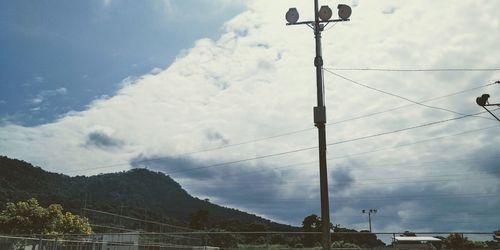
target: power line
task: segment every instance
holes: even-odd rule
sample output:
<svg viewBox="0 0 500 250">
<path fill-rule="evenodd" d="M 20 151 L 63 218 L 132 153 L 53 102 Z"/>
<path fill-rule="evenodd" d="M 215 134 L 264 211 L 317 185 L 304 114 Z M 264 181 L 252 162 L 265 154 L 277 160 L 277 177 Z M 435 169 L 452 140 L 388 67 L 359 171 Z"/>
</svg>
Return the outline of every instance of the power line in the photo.
<svg viewBox="0 0 500 250">
<path fill-rule="evenodd" d="M 312 147 L 303 148 L 287 151 L 277 153 L 273 154 L 269 154 L 255 157 L 243 159 L 232 161 L 214 164 L 212 165 L 203 166 L 191 168 L 179 170 L 171 171 L 167 174 L 179 172 L 183 172 L 188 171 L 209 168 L 224 166 L 233 164 L 243 162 L 255 160 L 267 158 L 283 155 L 299 152 L 315 149 L 317 148 L 316 146 L 312 146 Z M 96 167 L 92 168 L 69 171 L 67 172 L 78 172 L 90 170 L 94 170 L 106 168 L 108 168 L 111 166 L 103 166 L 101 167 Z M 152 159 L 147 159 L 145 160 L 141 160 L 137 162 L 143 162 L 152 161 Z M 156 157 L 158 158 L 153 158 L 156 159 L 162 159 L 165 157 Z"/>
<path fill-rule="evenodd" d="M 334 122 L 327 125 L 328 126 L 329 126 L 341 123 L 369 117 L 397 110 L 415 105 L 417 104 L 413 103 L 410 103 L 412 104 L 408 104 L 389 109 L 359 116 L 346 119 Z M 452 93 L 444 95 L 431 98 L 418 101 L 420 103 L 424 103 L 444 98 L 456 95 L 475 90 L 498 84 L 498 82 L 494 82 L 488 84 L 475 87 Z"/>
<path fill-rule="evenodd" d="M 441 139 L 446 138 L 463 135 L 488 129 L 495 128 L 500 128 L 500 126 L 496 125 L 495 126 L 491 126 L 483 128 L 465 131 L 455 134 L 448 135 L 437 137 L 428 138 L 423 140 L 415 141 L 410 143 L 402 144 L 390 147 L 385 147 L 374 150 L 358 153 L 359 154 L 365 154 L 393 149 L 401 147 L 413 145 Z M 278 167 L 272 169 L 287 169 L 308 164 L 318 163 L 317 159 L 316 161 L 311 161 L 296 163 Z M 457 159 L 455 160 L 451 160 L 444 161 L 442 160 L 438 161 L 434 161 L 422 162 L 426 164 L 444 162 L 450 162 L 463 161 L 468 159 Z M 350 157 L 356 157 L 357 154 L 352 155 L 339 156 L 326 159 L 329 160 Z M 263 170 L 257 170 L 259 171 L 245 172 L 246 176 L 257 173 L 261 173 Z M 230 176 L 235 174 L 233 173 L 227 173 L 221 176 L 224 177 Z M 407 165 L 407 163 L 396 163 L 402 165 L 404 164 Z M 388 166 L 387 162 L 384 166 Z M 484 157 L 480 158 L 484 160 Z M 389 165 L 395 165 L 393 163 Z M 239 175 L 240 173 L 236 173 Z M 473 158 L 476 159 L 478 158 Z M 420 165 L 422 164 L 417 164 Z"/>
<path fill-rule="evenodd" d="M 386 135 L 391 134 L 397 133 L 414 129 L 430 126 L 447 122 L 451 121 L 465 118 L 473 116 L 480 114 L 485 113 L 485 111 L 481 112 L 480 112 L 473 114 L 464 115 L 457 117 L 451 118 L 433 122 L 427 123 L 422 124 L 410 127 L 394 130 L 366 136 L 359 137 L 331 143 L 328 143 L 327 146 L 336 145 L 345 143 L 350 142 L 367 139 Z"/>
<path fill-rule="evenodd" d="M 384 184 L 399 184 L 404 183 L 404 184 L 427 183 L 454 182 L 455 181 L 475 181 L 479 180 L 483 181 L 486 179 L 499 179 L 496 176 L 484 177 L 484 175 L 492 174 L 496 173 L 500 173 L 500 171 L 493 171 L 491 172 L 487 172 L 475 174 L 454 174 L 434 176 L 411 176 L 387 178 L 389 180 L 417 179 L 418 178 L 439 178 L 453 176 L 468 176 L 465 178 L 458 178 L 436 179 L 417 180 L 411 181 L 407 180 L 403 181 L 381 181 L 386 179 L 385 178 L 367 179 L 360 179 L 352 182 L 348 181 L 334 181 L 328 185 L 332 187 L 339 184 L 352 184 L 357 186 L 361 185 Z M 295 181 L 275 182 L 261 182 L 257 181 L 237 182 L 230 182 L 218 183 L 216 187 L 231 187 L 249 184 L 253 185 L 264 186 L 280 186 L 284 187 L 289 184 L 293 184 L 300 183 L 299 187 L 308 186 L 316 186 L 316 183 L 306 183 L 302 180 Z M 482 177 L 471 178 L 475 176 L 480 176 Z M 190 185 L 182 185 L 185 186 L 192 186 Z"/>
<path fill-rule="evenodd" d="M 193 229 L 185 227 L 178 226 L 160 222 L 147 220 L 141 219 L 136 218 L 122 215 L 115 214 L 115 213 L 108 212 L 92 209 L 87 208 L 83 208 L 84 211 L 88 211 L 90 212 L 108 215 L 118 217 L 136 221 L 144 222 L 158 225 L 163 226 L 184 230 L 193 231 Z"/>
<path fill-rule="evenodd" d="M 287 151 L 278 153 L 259 156 L 251 158 L 244 159 L 227 162 L 216 164 L 211 165 L 192 168 L 185 169 L 174 171 L 169 171 L 169 173 L 173 173 L 180 172 L 195 170 L 210 168 L 229 165 L 236 163 L 244 162 L 267 158 L 283 155 L 310 150 L 318 148 L 315 146 L 312 147 L 303 148 L 289 151 Z"/>
<path fill-rule="evenodd" d="M 370 153 L 383 151 L 396 148 L 418 144 L 441 139 L 446 138 L 463 135 L 488 129 L 495 128 L 500 128 L 500 126 L 496 125 L 483 128 L 465 131 L 459 133 L 436 137 L 429 138 L 422 140 L 404 144 L 400 144 L 395 146 L 389 147 L 385 147 L 369 151 L 362 152 L 355 154 L 340 156 L 326 159 L 328 160 L 337 159 L 341 158 L 354 157 L 357 155 L 366 154 Z M 425 166 L 425 164 L 446 163 L 461 161 L 474 161 L 485 160 L 484 157 L 479 158 L 465 158 L 450 160 L 441 160 L 421 162 L 417 162 L 412 165 L 408 165 L 408 162 L 387 163 L 381 164 L 385 167 L 392 165 L 395 166 L 401 165 L 410 166 Z M 303 162 L 285 165 L 286 166 L 276 167 L 272 169 L 287 169 L 308 164 L 317 163 L 317 161 L 306 161 L 308 162 Z M 263 172 L 263 170 L 256 170 L 258 171 L 244 172 L 245 176 L 249 176 L 249 175 Z M 370 168 L 376 168 L 380 166 L 375 165 L 370 167 L 363 167 L 363 169 Z M 234 175 L 234 173 L 222 175 L 222 177 Z M 500 157 L 489 157 L 485 159 L 497 159 Z"/>
<path fill-rule="evenodd" d="M 362 155 L 369 154 L 382 151 L 393 149 L 406 146 L 412 145 L 420 143 L 427 141 L 428 140 L 422 140 L 424 141 L 419 141 L 410 143 L 402 144 L 390 147 L 386 147 L 372 150 L 360 152 L 352 154 L 337 156 L 330 159 L 333 159 L 348 158 L 357 157 Z"/>
<path fill-rule="evenodd" d="M 393 93 L 375 88 L 351 79 L 347 77 L 341 75 L 327 69 L 323 69 L 327 72 L 343 79 L 350 82 L 363 87 L 382 93 L 388 95 L 407 101 L 421 106 L 433 109 L 445 111 L 451 113 L 461 115 L 465 115 L 462 113 L 458 112 L 445 108 L 438 107 L 425 104 L 424 103 L 415 101 L 397 94 L 393 94 Z M 484 119 L 493 120 L 493 119 L 486 117 L 479 117 Z"/>
<path fill-rule="evenodd" d="M 335 142 L 327 144 L 327 146 L 336 145 L 350 142 L 372 138 L 410 130 L 425 127 L 443 123 L 447 122 L 461 119 L 473 116 L 479 114 L 485 113 L 487 111 L 483 111 L 477 113 L 465 115 L 453 118 L 422 124 L 415 126 L 410 127 L 376 134 L 372 135 L 349 139 L 342 141 Z M 315 149 L 318 148 L 315 146 L 303 148 L 271 154 L 264 155 L 255 157 L 249 158 L 226 162 L 204 166 L 197 167 L 184 169 L 181 170 L 171 171 L 167 174 L 179 172 L 183 172 L 202 169 L 224 166 L 242 162 L 268 158 L 283 155 Z M 117 165 L 118 164 L 112 165 L 69 171 L 66 172 L 79 172 L 84 171 L 101 169 L 113 167 Z M 151 158 L 146 160 L 140 160 L 143 162 L 151 161 Z M 156 159 L 163 159 L 160 157 Z"/>
<path fill-rule="evenodd" d="M 324 68 L 326 69 L 336 71 L 374 71 L 395 72 L 456 72 L 465 71 L 465 72 L 469 71 L 473 72 L 480 71 L 500 71 L 500 68 L 439 68 L 441 69 L 436 68 L 434 69 L 428 68 L 416 69 L 418 68 L 408 69 L 386 68 Z"/>
<path fill-rule="evenodd" d="M 459 161 L 468 161 L 466 160 L 472 161 L 469 159 L 458 159 L 456 160 L 443 160 L 431 161 L 419 163 L 414 163 L 413 165 L 406 163 L 399 162 L 398 164 L 384 164 L 376 166 L 364 167 L 362 168 L 363 170 L 369 168 L 377 168 L 383 165 L 385 170 L 389 169 L 393 169 L 399 166 L 404 166 L 408 167 L 413 166 L 431 166 L 436 167 L 435 163 L 448 163 L 448 164 Z M 306 163 L 301 163 L 290 165 L 284 166 L 288 168 L 289 168 L 293 166 L 294 167 L 307 164 L 315 163 L 317 162 L 304 162 Z M 257 170 L 259 171 L 245 172 L 243 174 L 247 177 L 252 175 L 250 174 L 260 173 L 264 171 L 260 170 Z M 495 157 L 487 158 L 488 159 L 500 159 L 500 155 L 499 157 Z M 491 172 L 484 172 L 484 174 L 496 173 L 495 172 L 495 171 Z M 394 167 L 389 168 L 385 167 L 388 165 L 392 165 Z M 283 169 L 283 167 L 278 167 L 276 168 L 272 168 L 275 169 Z M 228 181 L 224 179 L 224 184 L 228 183 Z M 238 180 L 237 184 L 242 184 L 242 182 Z M 250 183 L 254 184 L 257 182 L 253 181 Z M 222 177 L 227 177 L 227 175 L 222 175 Z M 480 160 L 483 161 L 485 159 L 484 158 Z M 291 182 L 292 181 L 287 181 L 287 183 Z M 238 174 L 242 174 L 243 173 L 238 173 Z M 472 158 L 470 159 L 474 159 L 476 158 Z M 475 161 L 479 161 L 479 160 L 475 160 Z M 455 168 L 455 172 L 457 171 Z M 185 186 L 187 185 L 182 185 Z"/>
<path fill-rule="evenodd" d="M 498 197 L 498 193 L 478 193 L 440 194 L 411 195 L 399 195 L 377 196 L 359 196 L 339 197 L 333 196 L 330 198 L 337 202 L 344 201 L 342 202 L 359 201 L 374 201 L 395 200 L 399 200 L 404 199 L 411 198 L 411 200 L 430 200 L 448 198 L 468 197 L 477 198 L 481 198 Z M 265 206 L 270 206 L 274 201 L 281 202 L 303 202 L 316 201 L 320 197 L 308 198 L 299 198 L 289 199 L 283 198 L 269 197 L 269 199 L 246 199 L 247 203 L 239 199 L 238 204 L 259 204 Z M 237 197 L 235 195 L 231 197 Z"/>
</svg>

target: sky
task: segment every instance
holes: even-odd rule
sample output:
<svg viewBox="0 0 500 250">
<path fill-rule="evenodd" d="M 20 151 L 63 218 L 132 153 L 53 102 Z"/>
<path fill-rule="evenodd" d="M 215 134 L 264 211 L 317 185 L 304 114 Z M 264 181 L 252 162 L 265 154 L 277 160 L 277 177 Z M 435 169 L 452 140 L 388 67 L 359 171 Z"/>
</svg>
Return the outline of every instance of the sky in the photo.
<svg viewBox="0 0 500 250">
<path fill-rule="evenodd" d="M 289 7 L 297 7 L 302 21 L 313 18 L 313 2 L 296 0 L 258 1 L 159 1 L 94 0 L 75 3 L 55 1 L 3 1 L 0 5 L 0 90 L 0 154 L 28 161 L 47 170 L 72 175 L 89 175 L 142 168 L 163 172 L 179 182 L 189 193 L 217 204 L 244 210 L 283 223 L 299 226 L 306 215 L 320 214 L 317 133 L 313 123 L 313 108 L 316 104 L 313 31 L 305 25 L 286 26 L 284 16 Z M 500 48 L 500 19 L 496 12 L 500 7 L 499 1 L 319 1 L 331 6 L 335 14 L 338 3 L 351 5 L 353 12 L 350 21 L 327 25 L 322 35 L 327 126 L 327 150 L 331 221 L 335 224 L 360 230 L 368 228 L 366 215 L 361 209 L 377 209 L 372 226 L 375 232 L 416 231 L 473 231 L 490 232 L 500 228 L 500 180 L 499 122 L 475 103 L 476 97 L 488 92 L 491 103 L 500 103 Z"/>
</svg>

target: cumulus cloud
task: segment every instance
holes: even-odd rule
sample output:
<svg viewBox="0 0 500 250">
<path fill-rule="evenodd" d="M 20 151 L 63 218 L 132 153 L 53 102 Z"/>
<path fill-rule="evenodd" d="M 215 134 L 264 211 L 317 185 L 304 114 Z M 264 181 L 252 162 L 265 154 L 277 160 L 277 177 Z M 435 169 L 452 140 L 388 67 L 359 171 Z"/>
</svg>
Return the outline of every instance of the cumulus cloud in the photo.
<svg viewBox="0 0 500 250">
<path fill-rule="evenodd" d="M 312 108 L 316 103 L 316 88 L 313 64 L 314 36 L 307 27 L 285 26 L 282 13 L 295 3 L 305 21 L 312 17 L 309 2 L 252 1 L 247 3 L 247 10 L 225 24 L 223 33 L 219 39 L 201 39 L 190 49 L 185 51 L 165 70 L 126 79 L 115 96 L 94 101 L 85 111 L 70 113 L 53 123 L 30 128 L 8 124 L 0 128 L 0 153 L 23 159 L 52 170 L 82 174 L 92 174 L 142 167 L 160 170 L 172 176 L 192 193 L 223 205 L 231 206 L 297 225 L 310 213 L 319 214 L 319 184 L 316 149 L 317 135 L 312 123 Z M 437 230 L 470 229 L 493 230 L 495 226 L 483 217 L 473 217 L 476 210 L 496 211 L 500 206 L 499 198 L 490 195 L 500 191 L 497 174 L 485 173 L 494 171 L 500 138 L 496 121 L 471 117 L 393 133 L 388 132 L 458 116 L 445 111 L 414 105 L 393 109 L 409 102 L 376 92 L 325 72 L 325 96 L 327 108 L 327 134 L 332 218 L 343 225 L 362 229 L 366 228 L 365 220 L 360 213 L 361 209 L 378 208 L 376 230 Z M 500 5 L 491 1 L 465 1 L 457 2 L 407 1 L 398 5 L 394 15 L 385 15 L 381 10 L 394 7 L 390 2 L 357 2 L 350 22 L 340 23 L 323 34 L 324 67 L 352 80 L 416 100 L 428 99 L 487 84 L 500 77 L 497 72 L 405 72 L 341 71 L 340 68 L 487 68 L 500 66 L 498 40 L 499 22 L 495 11 Z M 498 86 L 494 85 L 431 101 L 427 104 L 467 114 L 482 111 L 473 102 L 483 92 L 500 97 Z M 432 217 L 447 214 L 438 219 L 457 223 L 433 222 Z M 97 170 L 84 169 L 108 165 L 115 167 Z M 481 13 L 480 17 L 467 15 L 471 9 Z"/>
</svg>

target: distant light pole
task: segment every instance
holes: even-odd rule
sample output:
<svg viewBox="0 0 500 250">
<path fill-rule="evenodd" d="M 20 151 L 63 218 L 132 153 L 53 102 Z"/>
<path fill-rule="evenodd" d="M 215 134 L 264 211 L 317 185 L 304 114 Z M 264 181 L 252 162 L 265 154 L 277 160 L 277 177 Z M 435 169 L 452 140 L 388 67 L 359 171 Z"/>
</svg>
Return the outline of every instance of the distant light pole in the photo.
<svg viewBox="0 0 500 250">
<path fill-rule="evenodd" d="M 326 119 L 326 109 L 324 103 L 323 64 L 321 42 L 321 33 L 326 25 L 331 22 L 337 22 L 348 21 L 352 11 L 350 7 L 342 4 L 338 5 L 338 14 L 340 18 L 329 20 L 332 16 L 332 10 L 326 5 L 319 7 L 318 0 L 314 0 L 314 4 L 315 20 L 298 22 L 299 18 L 299 14 L 296 8 L 290 8 L 286 14 L 287 25 L 291 25 L 306 24 L 314 30 L 315 40 L 316 55 L 314 59 L 314 64 L 316 68 L 317 98 L 317 105 L 314 109 L 314 121 L 315 125 L 318 129 L 319 149 L 320 188 L 321 204 L 322 234 L 322 245 L 324 250 L 330 249 L 331 242 L 329 205 L 327 163 L 326 156 L 326 133 L 325 129 Z"/>
<path fill-rule="evenodd" d="M 480 106 L 482 107 L 489 113 L 499 121 L 500 121 L 500 119 L 496 116 L 489 110 L 485 107 L 490 106 L 496 106 L 500 107 L 500 103 L 492 104 L 490 104 L 488 100 L 490 96 L 489 94 L 484 94 L 481 96 L 476 98 L 476 103 Z M 500 83 L 500 81 L 495 82 L 498 83 Z"/>
<path fill-rule="evenodd" d="M 377 213 L 377 209 L 373 209 L 365 210 L 363 208 L 362 213 L 366 213 L 368 214 L 369 222 L 369 231 L 372 232 L 371 214 L 373 213 L 373 214 Z"/>
</svg>

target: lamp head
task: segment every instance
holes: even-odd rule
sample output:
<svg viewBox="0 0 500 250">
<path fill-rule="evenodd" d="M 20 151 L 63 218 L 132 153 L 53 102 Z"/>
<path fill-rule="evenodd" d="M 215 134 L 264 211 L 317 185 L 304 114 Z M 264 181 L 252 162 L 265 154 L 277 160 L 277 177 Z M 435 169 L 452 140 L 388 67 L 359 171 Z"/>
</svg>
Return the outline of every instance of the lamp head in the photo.
<svg viewBox="0 0 500 250">
<path fill-rule="evenodd" d="M 299 18 L 299 14 L 296 8 L 290 8 L 287 12 L 285 17 L 286 17 L 287 22 L 293 24 L 297 22 Z"/>
<path fill-rule="evenodd" d="M 320 9 L 318 15 L 319 13 L 319 16 L 322 21 L 326 21 L 330 19 L 332 16 L 332 11 L 330 7 L 326 5 L 322 5 Z"/>
<path fill-rule="evenodd" d="M 351 7 L 347 5 L 341 4 L 339 4 L 337 8 L 338 8 L 338 13 L 339 17 L 343 20 L 348 20 L 352 13 Z"/>
</svg>

